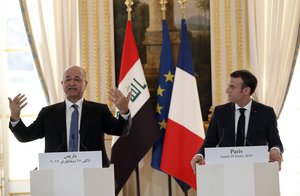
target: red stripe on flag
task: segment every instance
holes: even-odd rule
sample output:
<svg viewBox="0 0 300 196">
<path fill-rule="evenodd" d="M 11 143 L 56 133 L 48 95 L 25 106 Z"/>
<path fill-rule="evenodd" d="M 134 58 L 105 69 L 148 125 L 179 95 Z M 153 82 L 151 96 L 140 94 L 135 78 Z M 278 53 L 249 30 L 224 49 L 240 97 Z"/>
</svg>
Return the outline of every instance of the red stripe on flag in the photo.
<svg viewBox="0 0 300 196">
<path fill-rule="evenodd" d="M 134 65 L 139 58 L 139 55 L 137 49 L 136 44 L 133 33 L 132 32 L 132 22 L 128 20 L 126 28 L 126 32 L 124 40 L 123 50 L 122 57 L 120 72 L 119 79 L 119 84 Z"/>
<path fill-rule="evenodd" d="M 167 130 L 171 130 L 166 132 L 163 149 L 162 156 L 163 158 L 160 166 L 162 170 L 171 175 L 188 184 L 196 190 L 196 175 L 194 174 L 190 164 L 191 160 L 203 143 L 203 139 L 193 133 L 181 125 L 175 122 L 168 118 L 167 126 Z"/>
<path fill-rule="evenodd" d="M 123 92 L 132 91 L 129 107 L 131 113 L 136 112 L 132 116 L 132 123 L 130 127 L 130 132 L 128 135 L 120 137 L 113 145 L 111 155 L 111 162 L 114 163 L 115 179 L 115 193 L 118 195 L 133 171 L 138 166 L 139 162 L 149 150 L 160 135 L 160 131 L 155 118 L 153 105 L 150 99 L 148 86 L 145 77 L 139 58 L 135 40 L 132 31 L 132 22 L 128 20 L 126 29 L 123 50 L 121 67 L 119 79 L 119 84 L 118 88 Z"/>
</svg>

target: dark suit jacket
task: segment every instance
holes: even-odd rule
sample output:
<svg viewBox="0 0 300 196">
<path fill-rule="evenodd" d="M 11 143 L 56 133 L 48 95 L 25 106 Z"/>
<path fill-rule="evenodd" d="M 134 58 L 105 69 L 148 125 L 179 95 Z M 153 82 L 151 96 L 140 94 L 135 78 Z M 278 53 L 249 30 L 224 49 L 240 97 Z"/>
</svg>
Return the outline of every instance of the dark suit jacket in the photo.
<svg viewBox="0 0 300 196">
<path fill-rule="evenodd" d="M 278 147 L 283 153 L 283 146 L 278 132 L 276 116 L 274 110 L 270 107 L 254 101 L 252 101 L 251 111 L 249 121 L 247 134 L 246 141 L 246 146 L 251 146 L 268 145 L 269 149 L 273 147 Z M 204 147 L 226 147 L 235 146 L 235 103 L 227 103 L 227 104 L 216 106 L 210 123 L 207 132 L 205 140 L 198 153 L 204 155 Z"/>
<path fill-rule="evenodd" d="M 80 132 L 80 151 L 102 151 L 103 167 L 109 167 L 109 160 L 106 153 L 104 141 L 104 133 L 111 135 L 117 135 L 119 136 L 127 134 L 128 129 L 126 128 L 128 122 L 121 117 L 117 119 L 112 115 L 107 105 L 84 100 L 82 108 L 81 120 L 79 134 Z M 40 138 L 45 138 L 45 152 L 67 152 L 66 119 L 66 106 L 64 101 L 59 103 L 42 108 L 35 121 L 30 126 L 26 127 L 22 120 L 14 127 L 10 126 L 11 129 L 17 139 L 21 142 L 28 142 Z"/>
</svg>

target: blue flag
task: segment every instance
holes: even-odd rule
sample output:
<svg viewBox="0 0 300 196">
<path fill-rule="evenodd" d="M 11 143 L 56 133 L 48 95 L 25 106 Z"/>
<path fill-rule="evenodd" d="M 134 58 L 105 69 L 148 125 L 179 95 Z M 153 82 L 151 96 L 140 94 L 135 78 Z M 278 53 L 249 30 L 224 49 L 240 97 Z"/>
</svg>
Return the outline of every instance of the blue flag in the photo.
<svg viewBox="0 0 300 196">
<path fill-rule="evenodd" d="M 162 20 L 163 38 L 161 54 L 160 63 L 159 75 L 157 92 L 156 103 L 156 110 L 155 114 L 161 133 L 160 137 L 153 146 L 151 166 L 156 169 L 161 171 L 160 166 L 164 139 L 166 128 L 168 117 L 169 109 L 173 86 L 175 73 L 175 68 L 173 60 L 171 45 L 168 28 L 166 20 Z M 183 192 L 187 192 L 190 187 L 186 184 L 179 180 L 175 178 L 178 183 L 183 191 Z"/>
<path fill-rule="evenodd" d="M 153 147 L 152 158 L 151 164 L 154 169 L 160 170 L 161 157 L 164 137 L 166 128 L 170 103 L 173 85 L 175 72 L 175 68 L 173 60 L 171 45 L 170 41 L 169 32 L 166 20 L 162 20 L 163 37 L 162 48 L 161 53 L 160 64 L 158 84 L 155 110 L 156 110 L 155 114 L 159 127 L 161 131 L 161 136 L 156 142 Z"/>
</svg>

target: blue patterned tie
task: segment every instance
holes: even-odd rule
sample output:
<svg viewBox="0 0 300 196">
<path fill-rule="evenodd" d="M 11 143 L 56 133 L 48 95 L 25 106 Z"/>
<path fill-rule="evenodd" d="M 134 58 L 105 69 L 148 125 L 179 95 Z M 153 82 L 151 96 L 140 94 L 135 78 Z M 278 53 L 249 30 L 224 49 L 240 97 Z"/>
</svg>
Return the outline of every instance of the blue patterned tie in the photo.
<svg viewBox="0 0 300 196">
<path fill-rule="evenodd" d="M 74 104 L 71 106 L 75 109 L 74 110 L 71 117 L 70 136 L 69 139 L 69 151 L 78 151 L 78 106 L 75 104 Z"/>
</svg>

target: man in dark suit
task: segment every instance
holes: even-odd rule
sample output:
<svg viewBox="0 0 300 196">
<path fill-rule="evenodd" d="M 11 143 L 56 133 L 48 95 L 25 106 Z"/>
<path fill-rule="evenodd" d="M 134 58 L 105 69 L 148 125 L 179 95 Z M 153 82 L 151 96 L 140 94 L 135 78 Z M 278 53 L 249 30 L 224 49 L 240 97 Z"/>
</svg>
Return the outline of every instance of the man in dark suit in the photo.
<svg viewBox="0 0 300 196">
<path fill-rule="evenodd" d="M 271 162 L 278 161 L 280 170 L 281 166 L 282 156 L 283 150 L 283 146 L 278 132 L 276 116 L 274 110 L 270 107 L 257 102 L 251 99 L 251 95 L 255 91 L 257 84 L 257 79 L 253 74 L 246 70 L 238 70 L 230 74 L 226 91 L 228 95 L 229 103 L 220 106 L 216 106 L 210 123 L 207 132 L 205 140 L 198 152 L 191 161 L 191 166 L 195 172 L 196 164 L 201 164 L 203 161 L 205 156 L 204 152 L 204 148 L 209 147 L 219 147 L 242 146 L 251 146 L 268 145 L 269 151 L 269 159 Z M 238 136 L 239 118 L 242 113 L 244 113 L 244 124 L 242 125 L 242 131 L 241 142 L 239 145 Z M 240 112 L 242 109 L 244 112 Z"/>
<path fill-rule="evenodd" d="M 120 111 L 120 115 L 118 119 L 112 115 L 107 105 L 99 103 L 88 101 L 83 98 L 83 94 L 87 86 L 86 73 L 80 66 L 71 66 L 65 70 L 61 83 L 63 87 L 66 97 L 65 101 L 42 108 L 36 119 L 30 126 L 26 126 L 20 117 L 21 110 L 27 105 L 25 95 L 18 94 L 14 99 L 8 98 L 11 112 L 11 117 L 10 128 L 17 139 L 21 142 L 27 142 L 41 138 L 45 138 L 45 152 L 89 151 L 102 151 L 103 167 L 109 167 L 109 160 L 106 153 L 104 141 L 104 133 L 112 135 L 116 135 L 120 136 L 127 135 L 129 131 L 130 119 L 130 115 L 128 105 L 130 98 L 130 93 L 125 97 L 117 88 L 111 89 L 111 100 Z M 75 111 L 74 104 L 76 105 L 77 117 L 77 131 L 75 136 L 70 134 L 72 114 Z M 72 143 L 72 138 L 77 136 L 76 142 Z M 72 145 L 75 146 L 71 151 Z"/>
</svg>

